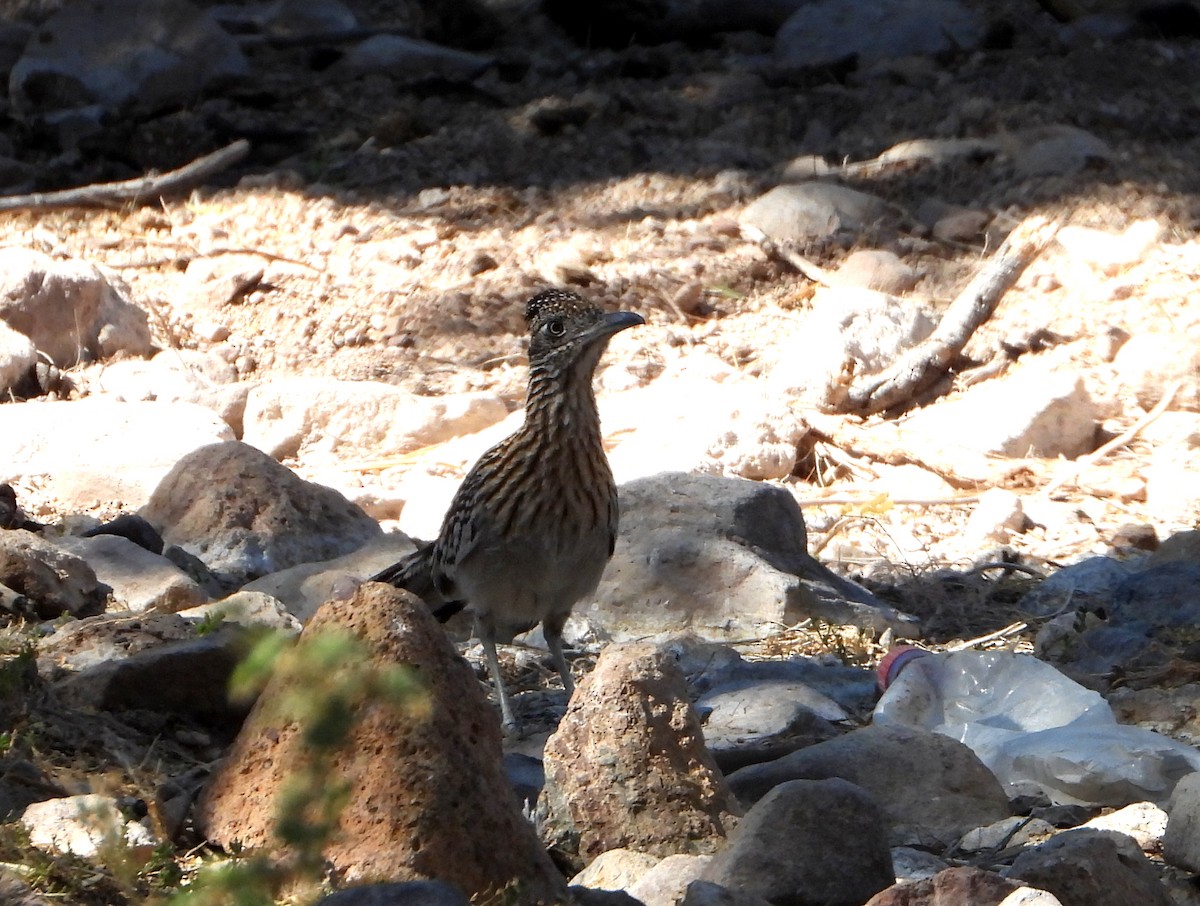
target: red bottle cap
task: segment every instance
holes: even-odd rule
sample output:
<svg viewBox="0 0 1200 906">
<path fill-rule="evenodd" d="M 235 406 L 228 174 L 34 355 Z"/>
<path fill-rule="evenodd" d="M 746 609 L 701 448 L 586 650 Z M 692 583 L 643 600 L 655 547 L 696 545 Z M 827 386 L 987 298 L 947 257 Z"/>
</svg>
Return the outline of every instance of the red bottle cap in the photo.
<svg viewBox="0 0 1200 906">
<path fill-rule="evenodd" d="M 878 688 L 881 692 L 886 690 L 899 674 L 902 668 L 912 660 L 930 653 L 931 652 L 908 645 L 897 645 L 890 649 L 880 662 L 876 671 Z"/>
</svg>

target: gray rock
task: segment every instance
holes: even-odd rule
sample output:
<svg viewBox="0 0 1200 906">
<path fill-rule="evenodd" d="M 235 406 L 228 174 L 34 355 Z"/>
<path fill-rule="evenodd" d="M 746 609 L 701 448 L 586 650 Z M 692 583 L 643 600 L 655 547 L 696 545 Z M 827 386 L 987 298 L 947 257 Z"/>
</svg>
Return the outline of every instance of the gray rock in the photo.
<svg viewBox="0 0 1200 906">
<path fill-rule="evenodd" d="M 371 884 L 347 888 L 321 898 L 315 906 L 470 906 L 470 901 L 457 886 L 438 880 L 419 880 L 413 881 Z"/>
<path fill-rule="evenodd" d="M 413 541 L 400 534 L 385 534 L 372 539 L 358 549 L 340 557 L 301 564 L 274 572 L 248 583 L 241 588 L 243 592 L 265 594 L 281 601 L 289 613 L 302 623 L 307 621 L 323 603 L 331 598 L 340 584 L 349 579 L 359 579 L 373 575 L 404 557 L 414 549 Z"/>
<path fill-rule="evenodd" d="M 679 906 L 769 906 L 768 901 L 745 891 L 731 889 L 709 881 L 697 880 L 689 884 L 679 902 Z"/>
<path fill-rule="evenodd" d="M 19 529 L 0 532 L 0 583 L 28 599 L 29 605 L 40 618 L 48 619 L 67 614 L 78 617 L 99 613 L 103 609 L 109 590 L 99 582 L 95 573 L 85 560 L 58 547 L 29 531 Z"/>
<path fill-rule="evenodd" d="M 206 446 L 182 458 L 155 490 L 140 514 L 159 530 L 167 544 L 176 545 L 200 558 L 228 587 L 237 587 L 252 579 L 301 563 L 329 559 L 355 550 L 382 533 L 377 523 L 333 490 L 303 480 L 260 451 L 238 441 Z"/>
<path fill-rule="evenodd" d="M 855 58 L 862 65 L 889 58 L 916 55 L 932 55 L 954 50 L 969 50 L 979 46 L 986 32 L 987 22 L 979 12 L 953 0 L 881 0 L 866 5 L 849 0 L 817 0 L 798 9 L 782 26 L 776 36 L 775 53 L 779 62 L 786 66 L 803 68 L 830 66 Z"/>
<path fill-rule="evenodd" d="M 710 643 L 702 646 L 689 636 L 671 639 L 666 645 L 677 658 L 688 679 L 689 688 L 696 697 L 730 685 L 755 684 L 798 684 L 811 690 L 808 700 L 815 706 L 819 715 L 829 720 L 841 720 L 824 699 L 828 699 L 849 714 L 865 715 L 871 712 L 878 696 L 875 672 L 867 669 L 822 663 L 805 657 L 795 657 L 779 660 L 745 660 L 732 649 Z"/>
<path fill-rule="evenodd" d="M 946 861 L 934 854 L 921 849 L 909 847 L 892 847 L 891 851 L 894 870 L 898 881 L 915 881 L 931 878 L 946 868 L 950 867 Z"/>
<path fill-rule="evenodd" d="M 65 536 L 55 541 L 59 547 L 85 560 L 95 573 L 99 581 L 111 587 L 111 596 L 116 606 L 123 610 L 140 611 L 174 612 L 206 603 L 210 599 L 199 584 L 164 557 L 153 553 L 125 538 L 113 535 L 101 535 L 90 538 Z"/>
<path fill-rule="evenodd" d="M 9 86 L 11 101 L 18 112 L 26 117 L 58 110 L 98 106 L 110 112 L 134 107 L 144 110 L 192 101 L 205 89 L 219 82 L 244 77 L 250 69 L 235 40 L 225 32 L 202 10 L 183 0 L 98 0 L 87 4 L 66 4 L 38 28 L 38 40 L 30 42 L 10 73 Z"/>
<path fill-rule="evenodd" d="M 353 78 L 372 73 L 382 73 L 398 79 L 401 83 L 437 79 L 455 82 L 467 82 L 479 76 L 494 64 L 494 60 L 488 57 L 412 38 L 386 34 L 369 37 L 352 47 L 333 69 L 333 73 L 345 78 Z"/>
<path fill-rule="evenodd" d="M 1200 873 L 1200 773 L 1192 773 L 1182 778 L 1176 785 L 1168 810 L 1169 816 L 1163 841 L 1163 857 L 1168 863 L 1194 873 Z"/>
<path fill-rule="evenodd" d="M 1137 623 L 1153 628 L 1180 627 L 1200 625 L 1200 597 L 1195 593 L 1200 584 L 1200 564 L 1176 562 L 1154 566 L 1127 576 L 1114 589 L 1110 619 L 1117 622 Z"/>
<path fill-rule="evenodd" d="M 19 817 L 29 805 L 51 798 L 66 796 L 68 792 L 60 787 L 33 762 L 10 754 L 0 759 L 0 819 L 7 822 Z M 11 902 L 0 891 L 0 902 L 7 904 Z"/>
<path fill-rule="evenodd" d="M 1028 130 L 1015 136 L 1014 151 L 1014 168 L 1018 176 L 1027 177 L 1070 175 L 1092 166 L 1110 163 L 1114 158 L 1113 152 L 1105 142 L 1096 136 L 1076 127 L 1064 125 L 1055 125 L 1036 130 Z"/>
<path fill-rule="evenodd" d="M 29 338 L 0 321 L 0 393 L 6 398 L 20 381 L 31 373 L 37 361 L 37 348 Z"/>
<path fill-rule="evenodd" d="M 60 368 L 67 368 L 92 358 L 103 358 L 122 352 L 137 356 L 148 354 L 152 348 L 147 315 L 133 304 L 93 265 L 78 259 L 59 260 L 32 249 L 11 247 L 0 250 L 0 320 L 27 337 Z"/>
<path fill-rule="evenodd" d="M 1158 879 L 1156 871 L 1132 839 L 1113 832 L 1090 830 L 1072 830 L 1061 833 L 1039 846 L 1023 851 L 1003 874 L 1008 877 L 1023 880 L 1056 896 L 1064 906 L 1127 906 L 1134 903 L 1150 906 L 1169 906 L 1171 901 Z"/>
<path fill-rule="evenodd" d="M 968 747 L 943 735 L 900 727 L 870 726 L 803 749 L 769 763 L 742 768 L 729 776 L 730 785 L 742 803 L 755 802 L 781 783 L 799 779 L 844 778 L 868 791 L 884 807 L 893 845 L 949 846 L 967 831 L 1009 816 L 1009 801 L 998 781 Z"/>
<path fill-rule="evenodd" d="M 829 237 L 842 230 L 858 231 L 887 216 L 890 210 L 888 204 L 880 198 L 834 183 L 820 182 L 778 185 L 750 204 L 739 217 L 741 224 L 778 241 L 808 242 Z"/>
<path fill-rule="evenodd" d="M 222 26 L 234 33 L 244 33 L 255 30 L 277 37 L 335 35 L 350 31 L 359 25 L 358 19 L 351 10 L 338 0 L 268 0 L 268 2 L 248 3 L 241 5 L 219 5 L 212 8 L 211 13 Z"/>
<path fill-rule="evenodd" d="M 887 841 L 888 821 L 876 801 L 863 789 L 841 779 L 794 780 L 775 787 L 744 816 L 727 844 L 705 868 L 700 878 L 771 902 L 809 906 L 855 906 L 893 883 L 894 875 Z"/>
<path fill-rule="evenodd" d="M 191 637 L 191 624 L 184 621 L 189 637 L 131 648 L 125 656 L 102 660 L 83 667 L 53 684 L 61 700 L 75 707 L 115 711 L 134 709 L 192 715 L 199 718 L 227 721 L 240 719 L 245 713 L 245 703 L 231 702 L 228 695 L 229 679 L 234 669 L 245 655 L 248 643 L 247 632 L 232 623 L 200 637 Z M 122 640 L 115 639 L 107 644 L 97 638 L 97 648 L 120 646 Z M 118 621 L 109 625 L 117 634 L 129 626 Z M 108 627 L 98 623 L 91 628 L 97 633 Z"/>
<path fill-rule="evenodd" d="M 815 614 L 833 621 L 885 626 L 903 623 L 903 618 L 861 589 L 834 577 L 807 554 L 804 521 L 795 499 L 782 488 L 758 482 L 668 472 L 620 486 L 622 517 L 617 547 L 593 600 L 579 604 L 567 632 L 577 639 L 581 621 L 602 638 L 621 640 L 656 637 L 688 631 L 713 640 L 771 633 Z"/>
<path fill-rule="evenodd" d="M 1023 611 L 1041 619 L 1058 613 L 1111 608 L 1118 585 L 1131 574 L 1131 568 L 1122 562 L 1106 557 L 1092 557 L 1066 567 L 1052 574 L 1021 599 L 1020 606 Z"/>
<path fill-rule="evenodd" d="M 782 681 L 743 680 L 718 687 L 696 699 L 695 706 L 703 719 L 705 740 L 719 767 L 727 773 L 750 764 L 764 762 L 836 736 L 838 731 L 831 721 L 847 720 L 850 715 L 836 702 L 801 683 Z"/>
<path fill-rule="evenodd" d="M 1123 724 L 1135 724 L 1195 746 L 1200 746 L 1200 709 L 1195 708 L 1195 703 L 1200 700 L 1200 684 L 1190 683 L 1168 689 L 1159 688 L 1131 689 L 1125 687 L 1113 690 L 1107 696 L 1117 721 Z"/>
</svg>

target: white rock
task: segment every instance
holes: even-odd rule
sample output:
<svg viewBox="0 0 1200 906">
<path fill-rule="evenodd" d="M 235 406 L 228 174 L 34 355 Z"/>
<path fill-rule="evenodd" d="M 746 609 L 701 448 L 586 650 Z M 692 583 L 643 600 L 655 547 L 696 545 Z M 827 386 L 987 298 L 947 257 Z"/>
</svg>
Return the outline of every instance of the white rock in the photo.
<svg viewBox="0 0 1200 906">
<path fill-rule="evenodd" d="M 679 373 L 662 377 L 646 387 L 611 397 L 601 409 L 605 432 L 621 435 L 618 445 L 610 451 L 610 462 L 619 483 L 668 471 L 700 472 L 758 479 L 781 479 L 790 474 L 795 464 L 798 444 L 807 430 L 787 399 L 773 394 L 763 382 L 743 381 L 711 384 L 693 379 L 689 374 Z"/>
<path fill-rule="evenodd" d="M 367 459 L 404 454 L 486 428 L 507 416 L 507 409 L 498 396 L 488 393 L 467 393 L 441 397 L 420 397 L 393 385 L 367 381 L 343 381 L 318 378 L 290 378 L 257 386 L 249 393 L 243 418 L 243 440 L 276 458 L 302 457 L 308 462 L 343 462 L 355 458 Z"/>
<path fill-rule="evenodd" d="M 109 856 L 115 851 L 130 850 L 143 859 L 149 856 L 157 841 L 152 833 L 142 824 L 127 820 L 121 813 L 115 799 L 97 794 L 87 794 L 36 802 L 27 807 L 21 817 L 21 822 L 28 832 L 31 844 L 48 852 L 67 853 L 86 859 Z"/>
<path fill-rule="evenodd" d="M 1146 482 L 1146 507 L 1149 518 L 1159 524 L 1182 527 L 1195 524 L 1200 513 L 1200 472 L 1196 470 L 1197 455 L 1195 450 L 1188 451 L 1180 448 L 1164 448 L 1153 451 L 1149 465 L 1144 471 Z"/>
<path fill-rule="evenodd" d="M 414 470 L 405 477 L 396 493 L 405 500 L 397 524 L 399 530 L 410 537 L 431 540 L 437 537 L 447 509 L 462 480 L 462 475 L 434 475 L 424 471 Z"/>
<path fill-rule="evenodd" d="M 1081 827 L 1102 830 L 1117 831 L 1134 839 L 1144 852 L 1151 854 L 1161 854 L 1163 839 L 1166 833 L 1168 814 L 1164 809 L 1151 802 L 1138 802 L 1112 812 L 1089 820 Z"/>
<path fill-rule="evenodd" d="M 1025 515 L 1021 498 L 1013 492 L 1002 488 L 990 488 L 982 493 L 971 513 L 963 534 L 968 540 L 964 544 L 977 548 L 993 544 L 1006 544 L 1011 535 L 1021 531 L 1025 523 Z"/>
<path fill-rule="evenodd" d="M 100 502 L 117 503 L 131 509 L 143 505 L 162 478 L 181 457 L 202 445 L 234 439 L 229 426 L 207 409 L 188 403 L 124 402 L 98 396 L 76 401 L 48 402 L 36 401 L 0 407 L 0 481 L 14 481 L 28 476 L 49 478 L 49 492 L 65 509 L 87 510 Z"/>
<path fill-rule="evenodd" d="M 813 403 L 834 402 L 844 390 L 847 374 L 863 375 L 878 372 L 891 364 L 900 352 L 928 337 L 934 329 L 934 321 L 923 305 L 914 299 L 901 299 L 871 290 L 852 287 L 824 287 L 814 295 L 811 315 L 786 330 L 763 360 L 763 369 L 768 382 L 780 393 L 793 396 L 798 395 Z"/>
<path fill-rule="evenodd" d="M 179 611 L 177 615 L 197 622 L 228 622 L 251 626 L 263 626 L 282 631 L 290 635 L 298 635 L 302 628 L 300 621 L 289 612 L 283 602 L 273 596 L 260 592 L 241 590 L 220 600 Z"/>
<path fill-rule="evenodd" d="M 664 858 L 648 871 L 625 892 L 646 906 L 676 906 L 690 883 L 698 878 L 713 856 L 701 855 L 676 854 Z"/>
<path fill-rule="evenodd" d="M 1145 259 L 1159 240 L 1164 227 L 1155 219 L 1144 219 L 1135 222 L 1122 232 L 1115 233 L 1094 228 L 1079 226 L 1064 226 L 1056 235 L 1056 240 L 1072 259 L 1082 262 L 1108 275 L 1112 275 Z"/>
<path fill-rule="evenodd" d="M 37 349 L 29 338 L 7 326 L 4 322 L 0 320 L 0 395 L 6 396 L 11 389 L 34 368 L 37 360 Z"/>
<path fill-rule="evenodd" d="M 1113 365 L 1121 384 L 1131 391 L 1141 407 L 1148 410 L 1160 401 L 1165 390 L 1176 382 L 1180 385 L 1174 397 L 1172 409 L 1200 410 L 1200 329 L 1194 328 L 1187 332 L 1147 331 L 1136 334 L 1125 343 L 1114 358 Z"/>
<path fill-rule="evenodd" d="M 662 860 L 646 853 L 623 848 L 604 851 L 569 881 L 569 885 L 604 890 L 627 890 Z"/>
<path fill-rule="evenodd" d="M 1036 362 L 1003 380 L 987 381 L 970 388 L 954 399 L 941 401 L 916 413 L 900 426 L 904 445 L 920 458 L 927 452 L 932 461 L 945 461 L 946 456 L 998 455 L 1017 458 L 1062 456 L 1073 458 L 1094 449 L 1096 426 L 1100 415 L 1080 375 Z"/>
<path fill-rule="evenodd" d="M 1036 888 L 1026 887 L 1012 891 L 998 906 L 1063 906 L 1060 900 L 1050 892 Z"/>
<path fill-rule="evenodd" d="M 31 249 L 11 247 L 0 250 L 0 320 L 26 336 L 59 367 L 71 367 L 91 357 L 106 357 L 122 351 L 138 356 L 148 354 L 152 349 L 147 315 L 135 306 L 93 265 L 78 259 L 61 260 Z"/>
</svg>

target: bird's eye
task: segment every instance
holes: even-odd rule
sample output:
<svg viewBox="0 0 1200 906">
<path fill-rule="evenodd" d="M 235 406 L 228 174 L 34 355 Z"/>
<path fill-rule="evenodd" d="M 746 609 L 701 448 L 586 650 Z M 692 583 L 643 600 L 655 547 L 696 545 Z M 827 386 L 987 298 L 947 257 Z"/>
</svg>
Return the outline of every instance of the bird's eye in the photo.
<svg viewBox="0 0 1200 906">
<path fill-rule="evenodd" d="M 554 319 L 547 322 L 546 329 L 549 334 L 555 338 L 564 336 L 566 332 L 566 328 L 563 322 L 558 319 Z"/>
</svg>

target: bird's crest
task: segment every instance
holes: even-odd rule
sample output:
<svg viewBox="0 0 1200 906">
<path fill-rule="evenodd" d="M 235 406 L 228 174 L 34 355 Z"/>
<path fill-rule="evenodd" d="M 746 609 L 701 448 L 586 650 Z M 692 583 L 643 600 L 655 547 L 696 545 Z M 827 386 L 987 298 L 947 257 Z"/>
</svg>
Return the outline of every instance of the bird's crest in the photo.
<svg viewBox="0 0 1200 906">
<path fill-rule="evenodd" d="M 546 289 L 534 296 L 527 304 L 525 318 L 530 327 L 550 316 L 570 316 L 593 311 L 596 307 L 575 293 L 559 289 Z"/>
</svg>

